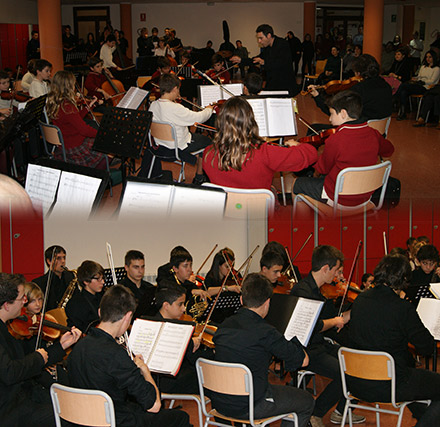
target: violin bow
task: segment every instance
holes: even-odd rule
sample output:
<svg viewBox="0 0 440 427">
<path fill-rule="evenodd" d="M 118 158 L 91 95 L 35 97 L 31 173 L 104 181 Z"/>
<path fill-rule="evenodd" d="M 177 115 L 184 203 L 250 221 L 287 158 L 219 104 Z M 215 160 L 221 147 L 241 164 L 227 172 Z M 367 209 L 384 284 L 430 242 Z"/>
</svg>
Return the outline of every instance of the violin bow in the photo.
<svg viewBox="0 0 440 427">
<path fill-rule="evenodd" d="M 228 71 L 233 68 L 239 66 L 238 64 L 234 64 L 224 70 L 221 71 L 214 75 L 216 76 L 214 76 L 215 78 L 219 77 L 219 76 L 227 71 Z"/>
<path fill-rule="evenodd" d="M 355 254 L 353 261 L 348 279 L 347 285 L 344 292 L 340 306 L 338 313 L 338 316 L 340 316 L 342 311 L 342 309 L 347 293 L 350 284 L 352 279 L 355 267 L 359 258 L 361 247 L 362 249 L 363 242 L 360 240 L 357 246 Z"/>
<path fill-rule="evenodd" d="M 177 71 L 176 76 L 178 76 L 181 72 L 185 66 L 186 65 L 180 64 L 178 66 L 179 70 Z M 200 62 L 198 61 L 197 61 L 193 64 L 191 65 L 194 66 Z"/>
<path fill-rule="evenodd" d="M 236 96 L 235 95 L 221 84 L 216 82 L 207 75 L 201 71 L 197 69 L 192 65 L 192 69 L 199 75 L 206 79 L 207 80 L 211 83 L 215 85 L 219 86 L 227 93 L 232 97 Z"/>
<path fill-rule="evenodd" d="M 194 122 L 194 126 L 198 128 L 213 132 L 218 132 L 218 129 L 215 128 L 201 123 L 196 122 L 195 124 Z"/>
<path fill-rule="evenodd" d="M 75 87 L 79 94 L 88 112 L 91 116 L 93 120 L 97 125 L 99 127 L 100 127 L 100 123 L 97 120 L 92 110 L 88 104 L 78 84 L 75 81 Z"/>
<path fill-rule="evenodd" d="M 222 251 L 222 255 L 225 261 L 225 263 L 226 261 L 229 267 L 230 265 L 230 273 L 229 271 L 227 278 L 232 272 L 232 276 L 237 286 L 240 286 L 240 284 L 238 280 L 237 274 L 233 269 L 233 264 L 230 259 L 228 254 L 223 250 Z"/>
<path fill-rule="evenodd" d="M 298 282 L 297 276 L 296 274 L 293 263 L 288 250 L 287 246 L 284 247 L 289 263 L 290 267 L 292 271 L 294 278 L 296 282 L 297 284 Z"/>
<path fill-rule="evenodd" d="M 112 275 L 113 284 L 117 286 L 117 279 L 114 264 L 111 245 L 107 242 L 106 243 L 106 248 L 107 256 L 111 271 Z M 128 334 L 126 330 L 123 335 L 126 346 L 127 353 L 133 361 L 133 354 L 129 346 L 128 339 Z"/>
<path fill-rule="evenodd" d="M 51 284 L 51 280 L 53 272 L 52 267 L 54 260 L 56 249 L 56 247 L 54 247 L 51 256 L 51 264 L 48 273 L 48 277 L 46 285 L 45 296 L 44 294 L 43 306 L 40 314 L 41 318 L 41 320 L 39 324 L 38 331 L 35 348 L 35 351 L 40 347 L 41 343 L 42 331 L 44 315 L 46 310 L 47 300 L 49 293 Z"/>
<path fill-rule="evenodd" d="M 206 263 L 212 254 L 216 249 L 218 246 L 218 244 L 215 244 L 215 245 L 211 251 L 209 253 L 205 259 L 202 263 L 198 270 L 196 271 L 196 275 L 198 275 L 203 267 Z"/>
<path fill-rule="evenodd" d="M 246 259 L 243 263 L 237 270 L 237 272 L 240 272 L 246 265 L 246 270 L 242 280 L 242 282 L 247 275 L 249 269 L 250 263 L 255 252 L 259 249 L 260 245 L 257 245 L 253 251 L 251 253 Z"/>
<path fill-rule="evenodd" d="M 313 128 L 310 124 L 299 116 L 297 116 L 298 120 L 302 122 L 306 127 L 317 135 L 319 135 L 319 132 L 318 132 L 314 129 Z"/>
<path fill-rule="evenodd" d="M 384 251 L 385 255 L 388 255 L 387 240 L 387 236 L 385 230 L 383 233 L 383 237 Z"/>
<path fill-rule="evenodd" d="M 313 232 L 311 232 L 304 242 L 303 244 L 292 259 L 291 262 L 293 263 L 299 255 L 303 249 L 309 241 L 313 235 Z"/>
<path fill-rule="evenodd" d="M 189 104 L 199 109 L 199 110 L 203 110 L 204 108 L 190 101 L 185 98 L 182 98 L 181 96 L 180 100 L 181 100 L 188 103 Z"/>
</svg>

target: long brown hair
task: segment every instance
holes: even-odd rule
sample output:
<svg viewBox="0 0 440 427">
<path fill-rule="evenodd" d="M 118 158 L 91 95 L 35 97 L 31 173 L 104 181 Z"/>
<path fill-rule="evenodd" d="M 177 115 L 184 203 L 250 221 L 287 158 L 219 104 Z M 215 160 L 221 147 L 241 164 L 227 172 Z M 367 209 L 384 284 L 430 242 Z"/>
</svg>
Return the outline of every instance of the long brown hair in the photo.
<svg viewBox="0 0 440 427">
<path fill-rule="evenodd" d="M 258 126 L 255 120 L 252 108 L 248 102 L 243 98 L 239 97 L 232 97 L 225 102 L 216 121 L 218 131 L 214 139 L 213 146 L 214 153 L 218 155 L 218 169 L 224 171 L 228 171 L 232 169 L 241 171 L 249 152 L 252 157 L 252 151 L 259 148 L 264 141 L 259 135 Z"/>
<path fill-rule="evenodd" d="M 48 116 L 52 120 L 57 118 L 60 107 L 64 110 L 64 101 L 71 103 L 76 109 L 75 94 L 75 83 L 76 81 L 74 75 L 69 71 L 62 70 L 57 72 L 52 79 L 51 90 L 48 95 L 46 108 Z"/>
</svg>

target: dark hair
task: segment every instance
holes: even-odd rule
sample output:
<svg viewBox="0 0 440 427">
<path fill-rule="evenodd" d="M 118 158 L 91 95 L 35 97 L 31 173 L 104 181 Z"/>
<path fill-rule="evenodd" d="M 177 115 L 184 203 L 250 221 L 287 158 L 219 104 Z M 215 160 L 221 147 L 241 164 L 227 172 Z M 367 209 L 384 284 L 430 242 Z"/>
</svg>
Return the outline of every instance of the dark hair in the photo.
<svg viewBox="0 0 440 427">
<path fill-rule="evenodd" d="M 345 90 L 338 93 L 331 98 L 328 103 L 329 108 L 333 108 L 336 112 L 336 113 L 340 113 L 344 108 L 346 110 L 350 118 L 355 119 L 359 119 L 361 115 L 362 111 L 362 100 L 361 96 L 357 93 L 349 90 Z"/>
<path fill-rule="evenodd" d="M 312 262 L 311 260 L 312 267 L 312 271 L 315 272 L 319 271 L 323 266 L 328 265 L 330 269 L 336 266 L 339 260 L 342 266 L 344 260 L 344 256 L 341 251 L 334 247 L 329 245 L 321 245 L 314 248 L 312 255 Z"/>
<path fill-rule="evenodd" d="M 237 42 L 242 43 L 242 41 L 240 40 L 236 40 L 236 43 L 239 43 Z"/>
<path fill-rule="evenodd" d="M 223 56 L 218 53 L 217 53 L 212 56 L 211 61 L 213 65 L 219 63 L 220 63 L 224 64 L 224 60 Z"/>
<path fill-rule="evenodd" d="M 35 30 L 34 29 L 31 33 L 31 37 L 32 36 L 39 33 L 39 31 Z"/>
<path fill-rule="evenodd" d="M 158 32 L 159 31 L 157 27 L 153 27 L 151 31 L 154 32 Z"/>
<path fill-rule="evenodd" d="M 391 255 L 400 255 L 407 256 L 407 255 L 406 251 L 403 248 L 397 247 L 393 248 L 392 248 L 389 253 Z"/>
<path fill-rule="evenodd" d="M 406 48 L 404 47 L 402 47 L 398 49 L 397 48 L 396 52 L 399 52 L 404 56 L 408 55 L 406 54 L 408 53 Z"/>
<path fill-rule="evenodd" d="M 235 255 L 233 251 L 229 248 L 225 247 L 215 254 L 210 269 L 206 275 L 206 278 L 211 278 L 216 283 L 221 284 L 220 281 L 221 281 L 219 271 L 220 266 L 226 263 L 225 257 L 231 262 L 235 262 Z"/>
<path fill-rule="evenodd" d="M 96 66 L 97 64 L 102 63 L 103 63 L 103 60 L 98 57 L 91 57 L 88 61 L 87 63 L 90 68 L 92 68 Z"/>
<path fill-rule="evenodd" d="M 263 83 L 263 79 L 261 75 L 256 73 L 248 73 L 245 78 L 243 84 L 244 82 L 244 86 L 248 89 L 250 95 L 257 95 L 262 89 Z"/>
<path fill-rule="evenodd" d="M 373 274 L 369 273 L 364 273 L 366 274 L 363 274 L 361 279 L 361 283 L 365 283 L 368 279 L 368 278 L 372 276 L 374 277 Z"/>
<path fill-rule="evenodd" d="M 277 252 L 283 259 L 283 269 L 287 268 L 289 264 L 289 261 L 284 246 L 280 243 L 276 241 L 272 241 L 267 243 L 264 247 L 262 251 L 262 256 L 269 252 Z"/>
<path fill-rule="evenodd" d="M 177 299 L 186 294 L 185 288 L 170 280 L 165 280 L 157 287 L 155 295 L 155 303 L 158 310 L 160 310 L 165 302 L 168 302 L 171 306 Z"/>
<path fill-rule="evenodd" d="M 417 241 L 419 242 L 423 242 L 427 244 L 431 243 L 430 242 L 430 240 L 427 236 L 423 235 L 418 237 L 417 236 Z"/>
<path fill-rule="evenodd" d="M 439 65 L 439 60 L 437 52 L 433 50 L 428 50 L 425 54 L 421 65 L 428 66 L 426 59 L 427 54 L 429 54 L 431 55 L 433 59 L 433 63 L 432 67 L 435 67 Z"/>
<path fill-rule="evenodd" d="M 376 267 L 373 274 L 375 278 L 376 286 L 385 285 L 393 289 L 400 290 L 406 288 L 409 284 L 411 276 L 411 267 L 407 258 L 401 255 L 385 255 Z"/>
<path fill-rule="evenodd" d="M 34 74 L 35 66 L 37 59 L 33 58 L 34 59 L 30 59 L 27 64 L 27 68 L 30 73 Z"/>
<path fill-rule="evenodd" d="M 9 75 L 8 75 L 7 71 L 3 70 L 0 70 L 0 79 L 9 79 Z"/>
<path fill-rule="evenodd" d="M 13 303 L 16 299 L 18 295 L 18 286 L 23 285 L 26 281 L 23 275 L 19 274 L 0 273 L 0 309 L 4 303 Z"/>
<path fill-rule="evenodd" d="M 161 56 L 157 58 L 157 67 L 160 68 L 170 67 L 170 61 L 167 57 Z"/>
<path fill-rule="evenodd" d="M 37 71 L 39 71 L 41 72 L 44 68 L 48 67 L 52 68 L 52 64 L 48 61 L 44 59 L 37 59 L 35 63 L 34 71 L 32 73 L 35 75 L 37 75 Z"/>
<path fill-rule="evenodd" d="M 106 39 L 106 42 L 114 42 L 112 41 L 116 42 L 116 38 L 115 35 L 111 34 L 109 34 Z"/>
<path fill-rule="evenodd" d="M 260 268 L 266 267 L 268 269 L 272 268 L 274 266 L 278 265 L 283 267 L 284 265 L 284 259 L 280 253 L 276 251 L 270 251 L 272 252 L 267 252 L 263 254 L 260 260 Z"/>
<path fill-rule="evenodd" d="M 358 72 L 364 78 L 372 78 L 378 76 L 380 72 L 380 67 L 376 59 L 371 55 L 367 54 L 363 54 L 354 60 L 352 68 L 354 72 Z"/>
<path fill-rule="evenodd" d="M 183 246 L 177 245 L 179 246 L 175 246 L 170 252 L 170 258 L 182 252 L 188 253 L 189 255 L 189 251 L 185 248 Z"/>
<path fill-rule="evenodd" d="M 273 286 L 267 278 L 258 273 L 252 273 L 247 276 L 244 281 L 242 287 L 242 296 L 243 306 L 249 308 L 257 308 L 264 304 L 267 300 L 271 298 L 273 294 Z"/>
<path fill-rule="evenodd" d="M 171 257 L 170 260 L 171 267 L 175 267 L 178 268 L 181 263 L 188 261 L 192 262 L 194 260 L 189 252 L 180 252 Z"/>
<path fill-rule="evenodd" d="M 131 290 L 122 285 L 116 285 L 109 288 L 104 294 L 100 303 L 100 320 L 103 322 L 109 322 L 114 323 L 123 318 L 125 314 L 131 311 L 134 313 L 137 305 L 136 300 Z"/>
<path fill-rule="evenodd" d="M 416 257 L 419 262 L 424 261 L 428 261 L 439 262 L 439 253 L 437 249 L 434 245 L 426 244 L 421 247 L 417 252 Z"/>
<path fill-rule="evenodd" d="M 160 78 L 159 82 L 160 94 L 162 95 L 166 93 L 170 93 L 175 87 L 180 87 L 180 81 L 178 77 L 174 74 L 163 74 Z"/>
<path fill-rule="evenodd" d="M 82 264 L 78 267 L 77 274 L 78 281 L 81 285 L 85 285 L 85 282 L 90 282 L 97 275 L 104 276 L 104 270 L 102 266 L 96 262 L 90 260 L 82 261 Z"/>
<path fill-rule="evenodd" d="M 270 25 L 266 24 L 262 24 L 258 26 L 256 30 L 256 33 L 261 32 L 267 37 L 268 34 L 271 34 L 273 37 L 274 33 L 273 29 Z"/>
<path fill-rule="evenodd" d="M 55 248 L 54 257 L 56 257 L 59 253 L 63 253 L 66 254 L 66 250 L 62 247 L 58 245 L 53 245 L 46 249 L 44 254 L 45 260 L 46 265 L 49 266 L 49 264 L 48 260 L 51 260 L 53 251 L 54 251 Z"/>
<path fill-rule="evenodd" d="M 418 240 L 414 237 L 409 237 L 406 242 L 407 247 L 408 246 L 415 242 L 416 241 Z"/>
<path fill-rule="evenodd" d="M 124 260 L 124 264 L 127 266 L 129 266 L 131 262 L 131 261 L 138 260 L 145 260 L 144 254 L 141 252 L 137 250 L 129 250 L 126 254 Z"/>
</svg>

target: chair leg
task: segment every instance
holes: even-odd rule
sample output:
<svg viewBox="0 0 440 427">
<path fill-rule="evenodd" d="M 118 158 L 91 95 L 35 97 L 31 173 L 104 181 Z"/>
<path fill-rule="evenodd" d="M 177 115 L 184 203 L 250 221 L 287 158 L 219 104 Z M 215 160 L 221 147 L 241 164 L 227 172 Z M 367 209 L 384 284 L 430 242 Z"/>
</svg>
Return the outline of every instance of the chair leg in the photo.
<svg viewBox="0 0 440 427">
<path fill-rule="evenodd" d="M 380 427 L 380 412 L 378 411 L 376 411 L 376 426 L 379 427 Z M 375 405 L 377 409 L 380 407 L 379 404 L 377 404 Z"/>
<path fill-rule="evenodd" d="M 418 107 L 416 117 L 416 121 L 417 121 L 420 115 L 421 106 L 422 102 L 422 98 L 419 98 Z"/>
<path fill-rule="evenodd" d="M 397 426 L 395 427 L 400 427 L 402 422 L 403 416 L 403 415 L 405 408 L 406 405 L 404 405 L 400 408 L 399 412 Z"/>
<path fill-rule="evenodd" d="M 151 177 L 151 176 L 153 169 L 156 158 L 156 157 L 157 156 L 153 155 L 151 162 L 149 171 L 147 177 L 149 180 Z"/>
<path fill-rule="evenodd" d="M 179 175 L 178 181 L 179 183 L 185 181 L 185 172 L 184 168 L 185 166 L 185 162 L 182 162 L 181 169 Z"/>
<path fill-rule="evenodd" d="M 349 410 L 349 402 L 347 399 L 344 408 L 344 410 L 342 416 L 341 426 L 343 426 L 345 425 L 346 417 L 347 419 L 347 414 Z"/>
<path fill-rule="evenodd" d="M 282 191 L 283 206 L 286 206 L 286 199 L 285 190 L 284 179 L 283 172 L 280 172 L 281 189 Z"/>
</svg>

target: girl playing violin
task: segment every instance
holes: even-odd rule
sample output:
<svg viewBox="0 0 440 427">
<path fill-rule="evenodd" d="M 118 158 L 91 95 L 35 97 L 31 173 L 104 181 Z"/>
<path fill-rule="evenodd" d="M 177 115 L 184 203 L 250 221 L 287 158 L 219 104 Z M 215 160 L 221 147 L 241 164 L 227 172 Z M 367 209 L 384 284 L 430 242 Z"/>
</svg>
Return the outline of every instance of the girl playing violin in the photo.
<svg viewBox="0 0 440 427">
<path fill-rule="evenodd" d="M 205 278 L 205 285 L 208 289 L 208 293 L 212 296 L 217 294 L 224 279 L 227 275 L 231 275 L 224 287 L 224 290 L 237 293 L 241 293 L 241 288 L 240 284 L 241 278 L 235 270 L 230 272 L 230 267 L 234 268 L 235 258 L 234 252 L 231 249 L 226 247 L 218 252 L 213 259 L 211 267 Z"/>
<path fill-rule="evenodd" d="M 265 144 L 263 139 L 259 135 L 258 127 L 251 106 L 245 99 L 238 97 L 229 98 L 224 104 L 217 119 L 218 131 L 214 139 L 213 145 L 205 149 L 203 159 L 203 168 L 212 183 L 239 188 L 263 188 L 270 189 L 274 174 L 278 171 L 299 171 L 314 163 L 317 159 L 316 149 L 308 144 L 300 144 L 296 141 L 290 140 L 285 142 L 289 147 Z"/>
<path fill-rule="evenodd" d="M 55 125 L 59 127 L 63 136 L 66 153 L 67 158 L 75 163 L 82 165 L 101 169 L 105 169 L 105 155 L 91 150 L 97 133 L 96 129 L 86 124 L 83 119 L 87 115 L 88 109 L 79 109 L 76 103 L 75 96 L 75 77 L 70 71 L 58 71 L 54 76 L 51 87 L 46 106 L 48 115 Z M 61 149 L 57 148 L 54 155 L 58 159 L 63 160 Z M 96 96 L 89 105 L 90 109 L 97 101 Z"/>
</svg>

